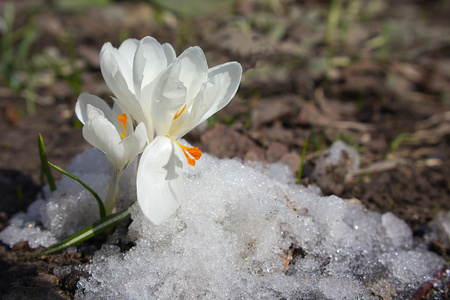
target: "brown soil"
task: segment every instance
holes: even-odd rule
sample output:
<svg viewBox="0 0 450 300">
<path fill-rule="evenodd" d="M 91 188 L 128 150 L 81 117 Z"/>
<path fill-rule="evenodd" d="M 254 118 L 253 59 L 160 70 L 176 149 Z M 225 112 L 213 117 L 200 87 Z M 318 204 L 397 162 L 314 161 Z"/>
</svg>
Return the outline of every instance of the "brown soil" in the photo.
<svg viewBox="0 0 450 300">
<path fill-rule="evenodd" d="M 41 79 L 34 89 L 36 112 L 27 111 L 24 90 L 15 93 L 0 73 L 0 195 L 0 229 L 4 228 L 13 214 L 26 208 L 34 200 L 40 185 L 40 163 L 37 144 L 38 132 L 43 135 L 50 161 L 65 168 L 87 145 L 73 117 L 73 107 L 80 89 L 108 99 L 110 94 L 103 81 L 99 70 L 98 53 L 103 43 L 110 40 L 116 47 L 123 36 L 141 38 L 149 34 L 162 42 L 171 42 L 179 53 L 189 45 L 199 45 L 204 51 L 211 66 L 231 60 L 240 61 L 245 72 L 237 99 L 212 119 L 208 128 L 190 133 L 186 138 L 204 151 L 220 157 L 239 157 L 246 161 L 283 162 L 289 164 L 296 176 L 305 139 L 309 137 L 302 184 L 315 183 L 311 175 L 318 155 L 336 139 L 342 139 L 357 149 L 361 156 L 361 170 L 346 186 L 340 197 L 358 199 L 370 209 L 382 212 L 391 211 L 408 222 L 418 235 L 438 211 L 448 211 L 450 207 L 450 74 L 449 8 L 445 0 L 425 1 L 400 1 L 376 8 L 363 4 L 360 12 L 332 42 L 326 43 L 325 32 L 329 1 L 275 1 L 270 5 L 251 0 L 240 0 L 220 15 L 212 13 L 190 17 L 174 14 L 148 4 L 132 2 L 112 3 L 104 7 L 79 10 L 56 8 L 50 1 L 16 1 L 16 28 L 22 28 L 32 19 L 41 36 L 33 45 L 27 63 L 52 47 L 60 49 L 59 57 L 66 59 L 65 71 L 33 67 L 34 76 Z M 0 248 L 0 294 L 5 299 L 69 299 L 73 297 L 78 276 L 85 276 L 82 271 L 56 275 L 55 271 L 67 266 L 73 271 L 77 265 L 88 263 L 91 253 L 82 250 L 39 258 L 25 258 L 31 251 L 22 243 L 12 249 L 2 244 Z M 350 1 L 343 1 L 342 8 L 350 20 Z M 76 57 L 76 68 L 70 66 L 70 57 Z M 81 87 L 73 83 L 78 77 Z"/>
</svg>

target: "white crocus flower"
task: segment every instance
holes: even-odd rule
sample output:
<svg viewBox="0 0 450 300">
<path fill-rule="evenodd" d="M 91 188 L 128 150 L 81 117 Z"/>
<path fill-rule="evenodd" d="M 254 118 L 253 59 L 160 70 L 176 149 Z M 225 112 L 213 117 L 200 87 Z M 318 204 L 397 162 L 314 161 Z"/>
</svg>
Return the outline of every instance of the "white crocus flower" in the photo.
<svg viewBox="0 0 450 300">
<path fill-rule="evenodd" d="M 78 118 L 84 125 L 82 132 L 84 137 L 89 143 L 103 152 L 114 167 L 105 202 L 105 211 L 107 215 L 111 214 L 113 210 L 118 190 L 118 185 L 123 172 L 139 153 L 143 151 L 148 141 L 145 125 L 141 123 L 134 129 L 126 114 L 123 113 L 116 105 L 111 109 L 108 104 L 96 96 L 85 93 L 82 93 L 79 97 L 75 107 L 75 111 Z"/>
<path fill-rule="evenodd" d="M 138 123 L 143 121 L 147 130 L 149 141 L 153 140 L 154 134 L 154 129 L 151 119 L 145 115 L 140 102 L 142 89 L 150 85 L 158 76 L 163 71 L 176 59 L 175 51 L 171 45 L 166 43 L 162 45 L 151 37 L 146 37 L 141 40 L 131 39 L 126 40 L 116 49 L 109 42 L 103 45 L 100 54 L 100 65 L 102 73 L 106 83 L 115 96 L 114 100 L 121 109 L 131 115 L 134 121 Z"/>
<path fill-rule="evenodd" d="M 201 151 L 197 148 L 183 146 L 177 140 L 205 120 L 228 104 L 236 93 L 242 74 L 242 67 L 237 62 L 230 62 L 209 69 L 203 51 L 198 47 L 187 48 L 177 59 L 173 48 L 168 44 L 159 44 L 154 38 L 146 37 L 140 41 L 127 39 L 117 50 L 108 43 L 103 46 L 101 57 L 101 69 L 106 82 L 116 97 L 116 101 L 123 110 L 131 114 L 134 120 L 145 123 L 150 143 L 145 150 L 140 160 L 137 177 L 137 193 L 138 201 L 143 212 L 153 223 L 160 224 L 176 211 L 183 199 L 182 154 L 192 167 L 201 156 Z"/>
<path fill-rule="evenodd" d="M 239 63 L 231 62 L 209 69 L 201 48 L 195 47 L 188 49 L 157 78 L 154 83 L 143 90 L 141 101 L 145 115 L 151 119 L 157 136 L 146 148 L 140 160 L 137 177 L 137 193 L 138 201 L 143 212 L 153 223 L 160 224 L 174 213 L 184 198 L 182 167 L 181 159 L 184 155 L 189 165 L 194 166 L 196 161 L 201 157 L 201 151 L 197 148 L 192 148 L 181 145 L 177 140 L 229 103 L 235 94 L 241 78 L 242 69 Z"/>
</svg>

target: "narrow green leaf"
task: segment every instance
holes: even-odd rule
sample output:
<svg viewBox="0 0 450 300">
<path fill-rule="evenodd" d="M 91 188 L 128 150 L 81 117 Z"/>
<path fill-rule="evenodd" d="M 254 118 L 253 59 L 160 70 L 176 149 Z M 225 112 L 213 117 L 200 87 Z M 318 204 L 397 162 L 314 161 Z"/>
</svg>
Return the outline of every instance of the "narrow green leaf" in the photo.
<svg viewBox="0 0 450 300">
<path fill-rule="evenodd" d="M 308 143 L 308 140 L 309 136 L 307 136 L 305 140 L 305 141 L 302 152 L 301 161 L 298 174 L 297 184 L 300 184 L 301 180 L 302 172 L 305 160 L 306 151 Z"/>
<path fill-rule="evenodd" d="M 55 191 L 56 187 L 54 179 L 52 175 L 49 167 L 47 163 L 48 159 L 47 159 L 45 147 L 43 139 L 41 134 L 39 134 L 38 142 L 39 146 L 39 150 L 41 163 L 41 172 L 46 175 L 51 191 Z"/>
<path fill-rule="evenodd" d="M 104 205 L 102 201 L 96 192 L 81 180 L 81 179 L 58 166 L 53 164 L 50 162 L 47 163 L 56 170 L 65 175 L 75 180 L 80 183 L 83 187 L 91 193 L 97 201 L 99 208 L 100 217 L 101 219 L 105 218 L 106 215 Z"/>
<path fill-rule="evenodd" d="M 333 45 L 335 44 L 336 34 L 336 30 L 338 29 L 338 25 L 340 16 L 341 6 L 341 0 L 332 0 L 329 10 L 325 35 L 325 39 L 328 45 Z"/>
<path fill-rule="evenodd" d="M 55 253 L 76 245 L 89 239 L 100 233 L 101 233 L 116 226 L 120 223 L 130 218 L 130 214 L 127 207 L 126 209 L 103 218 L 86 227 L 68 238 L 43 250 L 35 256 L 47 255 Z"/>
<path fill-rule="evenodd" d="M 20 43 L 17 48 L 18 48 L 16 53 L 17 63 L 18 64 L 24 65 L 26 60 L 26 58 L 30 56 L 31 49 L 34 43 L 39 37 L 39 33 L 36 28 L 37 28 L 35 24 L 34 23 L 30 21 L 23 30 L 23 32 L 21 38 Z"/>
<path fill-rule="evenodd" d="M 15 6 L 13 2 L 8 1 L 4 4 L 3 23 L 4 25 L 2 29 L 3 39 L 2 43 L 3 49 L 12 49 L 13 42 L 12 37 L 13 27 L 15 19 Z"/>
<path fill-rule="evenodd" d="M 388 156 L 398 149 L 402 143 L 412 138 L 412 134 L 410 133 L 399 133 L 401 134 L 397 135 L 391 143 L 389 147 L 389 149 L 386 156 Z"/>
</svg>

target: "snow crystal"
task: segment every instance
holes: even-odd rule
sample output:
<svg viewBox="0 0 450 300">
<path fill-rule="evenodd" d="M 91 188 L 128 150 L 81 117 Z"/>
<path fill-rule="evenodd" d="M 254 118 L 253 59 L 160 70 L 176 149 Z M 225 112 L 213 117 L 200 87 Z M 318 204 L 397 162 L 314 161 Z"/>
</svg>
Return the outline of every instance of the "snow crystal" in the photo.
<svg viewBox="0 0 450 300">
<path fill-rule="evenodd" d="M 289 168 L 279 164 L 267 166 L 257 163 L 246 165 L 235 159 L 220 160 L 205 153 L 194 168 L 185 164 L 185 201 L 173 216 L 161 225 L 155 226 L 144 217 L 136 203 L 131 208 L 132 222 L 125 234 L 115 233 L 95 255 L 91 264 L 83 267 L 92 277 L 80 279 L 76 299 L 284 299 L 379 299 L 375 295 L 411 297 L 415 290 L 446 262 L 440 257 L 414 242 L 411 231 L 405 222 L 390 213 L 382 214 L 370 211 L 354 201 L 345 201 L 335 196 L 323 197 L 317 187 L 305 187 L 294 184 Z M 29 236 L 23 225 L 35 222 L 28 226 L 59 240 L 98 217 L 95 200 L 78 185 L 63 178 L 57 184 L 59 189 L 46 200 L 38 200 L 31 211 L 17 215 L 0 235 L 3 242 L 12 245 L 20 239 L 32 241 L 36 244 L 49 245 L 50 241 L 40 241 L 38 236 Z M 102 197 L 106 192 L 110 174 L 109 164 L 100 152 L 89 149 L 75 159 L 69 170 L 88 182 Z M 134 167 L 122 179 L 117 205 L 123 208 L 135 199 Z M 118 238 L 135 245 L 124 253 L 115 244 Z M 17 239 L 13 240 L 4 233 L 15 229 Z M 65 274 L 66 269 L 57 269 L 58 274 Z"/>
<path fill-rule="evenodd" d="M 434 238 L 436 239 L 441 243 L 449 245 L 450 241 L 450 211 L 445 213 L 441 211 L 437 215 L 430 223 L 430 226 L 432 230 L 433 228 Z"/>
<path fill-rule="evenodd" d="M 56 243 L 57 241 L 54 237 L 49 231 L 45 230 L 38 226 L 36 221 L 30 219 L 27 215 L 23 213 L 19 213 L 12 218 L 9 222 L 9 226 L 4 229 L 0 234 L 0 239 L 3 243 L 7 244 L 12 247 L 15 244 L 24 241 L 28 241 L 29 247 L 34 248 L 43 245 L 47 246 Z"/>
<path fill-rule="evenodd" d="M 412 231 L 404 221 L 398 218 L 391 212 L 386 212 L 388 213 L 383 214 L 381 218 L 382 225 L 385 231 L 387 236 L 391 241 L 394 246 L 399 248 L 403 246 L 406 247 L 412 242 Z"/>
</svg>

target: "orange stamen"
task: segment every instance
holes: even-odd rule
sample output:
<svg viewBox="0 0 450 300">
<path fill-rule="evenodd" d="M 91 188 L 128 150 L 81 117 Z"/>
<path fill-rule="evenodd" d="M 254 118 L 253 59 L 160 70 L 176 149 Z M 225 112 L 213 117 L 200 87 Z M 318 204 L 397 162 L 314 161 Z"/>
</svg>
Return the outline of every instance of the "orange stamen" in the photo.
<svg viewBox="0 0 450 300">
<path fill-rule="evenodd" d="M 126 129 L 127 115 L 125 114 L 120 114 L 122 115 L 118 115 L 118 119 L 122 125 L 124 129 L 124 134 L 120 133 L 120 135 L 124 140 L 126 136 Z"/>
<path fill-rule="evenodd" d="M 200 151 L 198 147 L 192 147 L 192 148 L 184 146 L 180 144 L 179 145 L 183 151 L 183 153 L 184 153 L 189 165 L 194 166 L 195 166 L 196 160 L 200 159 L 201 155 L 202 157 L 202 152 Z M 188 154 L 193 157 L 194 158 L 189 157 Z"/>
<path fill-rule="evenodd" d="M 173 119 L 175 120 L 175 119 L 179 118 L 186 108 L 186 104 L 185 104 L 182 109 L 179 113 L 177 112 L 174 117 Z"/>
<path fill-rule="evenodd" d="M 198 147 L 188 147 L 181 144 L 177 141 L 171 137 L 169 136 L 182 150 L 186 158 L 189 165 L 194 166 L 195 166 L 196 160 L 200 159 L 202 155 L 201 149 L 200 151 Z"/>
<path fill-rule="evenodd" d="M 201 149 L 200 151 L 198 147 L 194 147 L 190 148 L 187 148 L 186 151 L 193 157 L 197 160 L 201 158 L 202 154 Z"/>
</svg>

